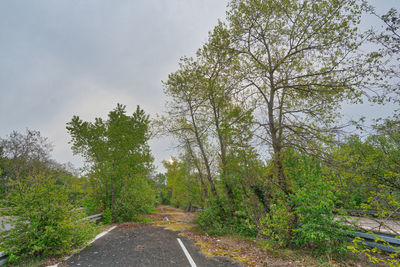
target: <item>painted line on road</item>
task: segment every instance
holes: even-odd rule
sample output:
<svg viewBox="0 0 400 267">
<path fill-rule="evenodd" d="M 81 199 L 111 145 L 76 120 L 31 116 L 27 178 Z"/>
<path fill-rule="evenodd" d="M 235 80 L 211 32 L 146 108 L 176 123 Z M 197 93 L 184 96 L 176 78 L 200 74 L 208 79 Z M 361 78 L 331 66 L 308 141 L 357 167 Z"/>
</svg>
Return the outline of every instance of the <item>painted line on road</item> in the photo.
<svg viewBox="0 0 400 267">
<path fill-rule="evenodd" d="M 86 245 L 88 245 L 92 244 L 95 241 L 100 238 L 104 236 L 116 228 L 118 226 L 114 226 L 112 227 L 106 231 L 99 234 L 91 241 Z M 72 255 L 68 256 L 61 261 L 65 261 L 67 260 L 75 254 L 73 253 Z M 46 267 L 58 267 L 59 262 L 58 264 L 57 262 L 57 264 L 49 266 Z M 79 252 L 79 250 L 75 251 L 78 252 Z"/>
<path fill-rule="evenodd" d="M 93 242 L 107 234 L 116 228 L 118 226 L 114 226 L 112 227 L 106 231 L 99 234 L 91 241 L 87 244 L 92 244 Z"/>
<path fill-rule="evenodd" d="M 191 267 L 197 267 L 197 266 L 190 255 L 183 243 L 180 239 L 181 238 L 177 238 L 178 241 L 183 251 L 190 263 Z"/>
</svg>

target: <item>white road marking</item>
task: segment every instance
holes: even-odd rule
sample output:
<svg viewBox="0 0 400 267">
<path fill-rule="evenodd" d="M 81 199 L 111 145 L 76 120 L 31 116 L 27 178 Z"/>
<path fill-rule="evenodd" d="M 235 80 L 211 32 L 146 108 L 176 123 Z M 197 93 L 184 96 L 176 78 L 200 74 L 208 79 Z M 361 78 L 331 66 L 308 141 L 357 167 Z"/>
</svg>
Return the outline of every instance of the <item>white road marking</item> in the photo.
<svg viewBox="0 0 400 267">
<path fill-rule="evenodd" d="M 93 242 L 107 234 L 111 231 L 117 227 L 118 226 L 114 226 L 112 227 L 106 231 L 99 234 L 91 241 L 87 244 L 89 245 L 93 243 Z M 68 256 L 62 260 L 64 261 L 68 260 L 73 254 L 69 256 Z M 58 267 L 59 262 L 58 264 L 57 262 L 57 264 L 49 266 L 46 267 Z"/>
<path fill-rule="evenodd" d="M 190 263 L 191 267 L 197 267 L 197 266 L 190 255 L 186 248 L 180 239 L 181 238 L 177 238 L 178 241 L 181 247 Z"/>
<path fill-rule="evenodd" d="M 111 231 L 117 227 L 118 226 L 114 226 L 112 227 L 106 231 L 99 234 L 91 241 L 87 244 L 92 244 L 93 242 L 107 234 Z"/>
</svg>

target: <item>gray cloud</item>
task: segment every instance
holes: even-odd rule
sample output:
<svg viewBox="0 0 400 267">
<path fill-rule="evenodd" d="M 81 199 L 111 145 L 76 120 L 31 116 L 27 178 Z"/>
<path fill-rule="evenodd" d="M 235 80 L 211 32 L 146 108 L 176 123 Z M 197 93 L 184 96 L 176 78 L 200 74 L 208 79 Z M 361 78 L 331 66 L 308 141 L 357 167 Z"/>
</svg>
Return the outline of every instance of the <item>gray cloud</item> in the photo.
<svg viewBox="0 0 400 267">
<path fill-rule="evenodd" d="M 79 166 L 82 160 L 78 157 L 73 157 L 68 142 L 69 138 L 64 125 L 76 114 L 87 120 L 91 120 L 99 116 L 104 116 L 119 103 L 125 104 L 130 112 L 138 105 L 153 115 L 162 111 L 164 102 L 161 80 L 166 80 L 168 74 L 176 69 L 178 60 L 182 55 L 191 55 L 206 41 L 208 32 L 216 23 L 218 18 L 223 18 L 227 1 L 199 0 L 92 1 L 65 0 L 61 1 L 0 1 L 0 136 L 4 136 L 14 130 L 23 131 L 26 127 L 39 130 L 55 144 L 54 157 L 61 162 L 71 161 Z M 158 166 L 160 161 L 169 157 L 170 151 L 168 142 L 153 140 L 152 147 Z"/>
<path fill-rule="evenodd" d="M 149 0 L 141 1 L 121 0 L 117 1 L 95 0 L 49 0 L 23 1 L 5 0 L 0 2 L 0 138 L 14 130 L 23 131 L 26 127 L 39 130 L 55 144 L 54 158 L 61 162 L 71 161 L 80 167 L 82 159 L 73 156 L 68 143 L 69 138 L 64 125 L 76 114 L 87 120 L 106 115 L 118 102 L 127 105 L 128 111 L 133 111 L 138 104 L 148 112 L 153 115 L 162 111 L 164 103 L 161 80 L 166 80 L 168 74 L 177 68 L 178 59 L 184 55 L 191 55 L 207 40 L 207 34 L 217 22 L 218 18 L 224 19 L 227 0 Z M 172 154 L 172 142 L 168 140 L 155 140 L 151 142 L 157 165 Z M 384 11 L 393 6 L 399 6 L 398 0 L 372 1 Z"/>
</svg>

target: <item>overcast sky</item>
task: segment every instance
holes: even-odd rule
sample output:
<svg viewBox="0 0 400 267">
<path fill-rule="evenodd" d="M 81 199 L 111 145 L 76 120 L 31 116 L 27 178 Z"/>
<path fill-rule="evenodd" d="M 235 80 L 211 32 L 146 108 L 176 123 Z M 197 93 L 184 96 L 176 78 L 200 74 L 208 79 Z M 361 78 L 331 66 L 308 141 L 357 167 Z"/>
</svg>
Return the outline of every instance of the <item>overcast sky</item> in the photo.
<svg viewBox="0 0 400 267">
<path fill-rule="evenodd" d="M 164 103 L 161 80 L 166 80 L 168 74 L 176 70 L 179 58 L 185 55 L 190 56 L 206 41 L 208 32 L 216 25 L 218 18 L 224 18 L 228 0 L 120 0 L 116 1 L 100 0 L 39 0 L 31 1 L 0 0 L 0 137 L 4 137 L 14 130 L 22 132 L 26 129 L 38 130 L 54 144 L 53 158 L 62 163 L 71 162 L 79 168 L 82 164 L 81 158 L 72 155 L 65 126 L 75 114 L 86 120 L 92 121 L 95 117 L 103 117 L 119 103 L 126 105 L 129 114 L 139 105 L 148 113 L 152 115 L 162 112 Z M 158 164 L 174 153 L 170 149 L 174 145 L 168 140 L 151 141 L 152 150 Z M 400 7 L 400 0 L 370 1 L 385 11 L 390 7 Z"/>
</svg>

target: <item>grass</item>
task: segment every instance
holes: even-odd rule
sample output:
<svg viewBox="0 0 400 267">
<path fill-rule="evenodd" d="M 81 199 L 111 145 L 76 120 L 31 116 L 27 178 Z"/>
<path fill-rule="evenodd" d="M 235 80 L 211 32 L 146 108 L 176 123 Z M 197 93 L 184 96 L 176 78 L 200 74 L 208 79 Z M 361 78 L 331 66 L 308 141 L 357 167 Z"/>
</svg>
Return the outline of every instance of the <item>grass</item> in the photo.
<svg viewBox="0 0 400 267">
<path fill-rule="evenodd" d="M 7 266 L 18 267 L 36 267 L 43 266 L 43 264 L 47 259 L 43 257 L 33 257 L 31 258 L 27 258 L 22 261 L 21 262 L 7 265 Z"/>
</svg>

